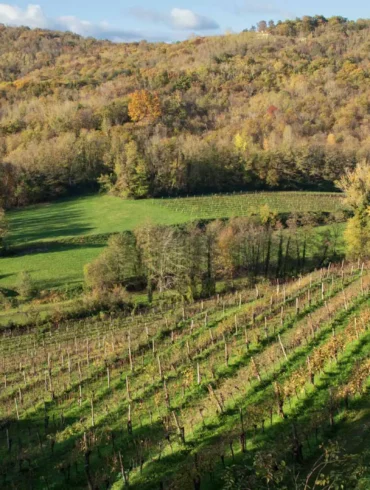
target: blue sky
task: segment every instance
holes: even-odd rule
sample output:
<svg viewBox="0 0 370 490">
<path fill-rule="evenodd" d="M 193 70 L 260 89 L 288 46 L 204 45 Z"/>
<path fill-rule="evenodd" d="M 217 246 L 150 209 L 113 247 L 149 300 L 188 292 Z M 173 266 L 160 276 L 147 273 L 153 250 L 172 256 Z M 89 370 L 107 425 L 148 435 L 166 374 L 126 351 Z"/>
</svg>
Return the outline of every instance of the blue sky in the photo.
<svg viewBox="0 0 370 490">
<path fill-rule="evenodd" d="M 237 32 L 262 20 L 293 18 L 297 16 L 321 14 L 326 16 L 339 15 L 353 19 L 370 17 L 370 9 L 366 0 L 355 0 L 349 2 L 342 0 L 325 0 L 325 2 L 317 0 L 303 0 L 299 2 L 291 0 L 268 0 L 260 2 L 249 0 L 204 0 L 200 1 L 190 0 L 140 0 L 37 0 L 33 2 L 22 0 L 0 3 L 0 23 L 74 31 L 82 35 L 90 35 L 101 38 L 108 38 L 114 41 L 126 41 L 144 39 L 151 41 L 161 40 L 169 42 L 188 38 L 192 34 L 209 35 L 223 33 L 228 30 Z"/>
</svg>

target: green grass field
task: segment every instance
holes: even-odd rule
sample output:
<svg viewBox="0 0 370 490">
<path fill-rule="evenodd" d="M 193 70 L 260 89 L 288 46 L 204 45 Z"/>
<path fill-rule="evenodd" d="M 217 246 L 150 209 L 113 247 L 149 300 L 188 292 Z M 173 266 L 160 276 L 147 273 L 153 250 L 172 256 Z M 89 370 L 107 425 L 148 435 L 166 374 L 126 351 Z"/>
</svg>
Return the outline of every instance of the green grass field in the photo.
<svg viewBox="0 0 370 490">
<path fill-rule="evenodd" d="M 11 246 L 44 241 L 49 241 L 102 234 L 107 234 L 132 229 L 147 222 L 170 225 L 197 219 L 227 218 L 237 216 L 243 216 L 258 212 L 261 207 L 267 204 L 273 210 L 279 213 L 298 212 L 335 212 L 343 209 L 341 194 L 296 192 L 273 192 L 271 193 L 258 193 L 208 196 L 170 199 L 126 200 L 106 195 L 97 195 L 61 200 L 57 202 L 30 207 L 24 210 L 11 211 L 8 215 L 10 228 L 9 241 Z"/>
<path fill-rule="evenodd" d="M 102 195 L 90 196 L 63 200 L 49 204 L 35 206 L 22 210 L 11 211 L 8 216 L 10 231 L 7 243 L 12 247 L 18 247 L 20 251 L 19 255 L 0 258 L 0 286 L 5 287 L 13 287 L 20 271 L 28 270 L 41 289 L 79 283 L 83 280 L 83 266 L 91 261 L 100 254 L 105 245 L 106 239 L 94 238 L 99 236 L 131 229 L 146 222 L 168 224 L 182 223 L 189 218 L 178 213 L 163 209 L 152 201 L 127 201 L 114 197 Z M 92 237 L 86 244 L 86 237 Z M 28 244 L 33 246 L 28 250 Z"/>
<path fill-rule="evenodd" d="M 20 271 L 29 271 L 40 288 L 48 288 L 80 283 L 83 278 L 83 266 L 91 261 L 100 254 L 106 243 L 106 237 L 101 236 L 134 228 L 147 222 L 155 224 L 176 224 L 198 219 L 226 218 L 236 216 L 243 216 L 258 212 L 261 206 L 268 204 L 271 209 L 279 213 L 317 211 L 336 212 L 343 208 L 341 194 L 290 192 L 273 193 L 222 195 L 191 198 L 145 200 L 133 201 L 105 195 L 96 195 L 62 200 L 49 204 L 39 205 L 8 213 L 10 232 L 8 236 L 8 244 L 19 249 L 18 255 L 0 258 L 0 286 L 9 288 L 13 287 Z"/>
<path fill-rule="evenodd" d="M 62 200 L 48 204 L 38 205 L 22 210 L 11 211 L 8 215 L 10 228 L 9 241 L 11 246 L 22 245 L 39 242 L 62 240 L 87 236 L 113 233 L 132 229 L 146 222 L 166 224 L 173 224 L 186 221 L 189 216 L 184 216 L 180 213 L 161 207 L 159 201 L 151 200 L 124 200 L 117 197 L 102 195 L 95 195 Z"/>
</svg>

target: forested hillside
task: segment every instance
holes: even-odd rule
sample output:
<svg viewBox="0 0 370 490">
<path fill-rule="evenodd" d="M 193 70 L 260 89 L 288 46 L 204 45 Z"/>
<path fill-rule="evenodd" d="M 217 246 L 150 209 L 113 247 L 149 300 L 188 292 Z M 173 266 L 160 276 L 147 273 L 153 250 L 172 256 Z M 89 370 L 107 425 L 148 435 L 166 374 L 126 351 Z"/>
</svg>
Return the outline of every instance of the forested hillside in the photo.
<svg viewBox="0 0 370 490">
<path fill-rule="evenodd" d="M 370 20 L 351 22 L 341 18 L 307 18 L 275 24 L 259 23 L 258 30 L 209 38 L 195 38 L 176 44 L 146 43 L 119 44 L 82 38 L 74 34 L 6 27 L 0 28 L 0 196 L 3 207 L 21 206 L 100 185 L 123 196 L 136 197 L 188 194 L 241 189 L 279 188 L 286 189 L 302 188 L 331 190 L 345 169 L 368 158 L 370 151 L 369 127 L 370 97 L 369 73 Z"/>
</svg>

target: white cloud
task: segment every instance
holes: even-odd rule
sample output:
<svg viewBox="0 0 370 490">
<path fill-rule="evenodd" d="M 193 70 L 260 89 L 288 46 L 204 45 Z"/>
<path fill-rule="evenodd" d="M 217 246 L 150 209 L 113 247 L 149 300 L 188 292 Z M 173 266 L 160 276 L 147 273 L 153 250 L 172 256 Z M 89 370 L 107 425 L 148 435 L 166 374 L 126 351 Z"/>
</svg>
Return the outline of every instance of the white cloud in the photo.
<svg viewBox="0 0 370 490">
<path fill-rule="evenodd" d="M 191 31 L 196 30 L 207 30 L 218 29 L 219 25 L 212 19 L 198 14 L 188 9 L 173 8 L 169 14 L 159 12 L 155 10 L 136 8 L 131 10 L 131 14 L 137 18 L 152 23 L 161 23 L 175 30 L 187 30 Z"/>
<path fill-rule="evenodd" d="M 31 27 L 40 27 L 47 28 L 49 23 L 48 21 L 39 5 L 34 5 L 30 4 L 24 10 L 15 6 L 0 3 L 0 22 L 4 24 L 15 25 L 25 25 Z"/>
<path fill-rule="evenodd" d="M 169 41 L 172 36 L 169 37 L 160 33 L 146 33 L 116 28 L 106 22 L 95 23 L 72 16 L 62 16 L 55 18 L 48 17 L 43 10 L 40 5 L 30 4 L 26 7 L 22 8 L 8 4 L 0 3 L 0 23 L 13 26 L 27 26 L 33 28 L 40 28 L 65 31 L 71 31 L 83 36 L 91 36 L 102 39 L 109 39 L 116 42 L 133 41 L 135 40 L 146 39 L 150 41 Z M 212 19 L 198 14 L 189 9 L 173 8 L 169 14 L 164 14 L 153 10 L 137 9 L 133 10 L 132 14 L 138 18 L 145 21 L 156 24 L 162 24 L 168 27 L 174 31 L 200 31 L 218 29 L 219 25 Z"/>
<path fill-rule="evenodd" d="M 13 26 L 27 26 L 33 28 L 55 29 L 64 31 L 67 30 L 85 36 L 91 36 L 103 39 L 108 39 L 118 42 L 138 40 L 142 39 L 155 40 L 165 40 L 163 36 L 145 36 L 143 33 L 116 28 L 105 22 L 95 23 L 86 20 L 82 20 L 74 16 L 63 16 L 56 18 L 47 17 L 40 6 L 31 4 L 24 9 L 7 4 L 0 3 L 0 23 Z"/>
<path fill-rule="evenodd" d="M 191 30 L 201 30 L 216 29 L 219 27 L 217 23 L 211 19 L 207 17 L 199 15 L 190 10 L 186 9 L 173 8 L 170 15 L 173 27 L 178 29 Z"/>
</svg>

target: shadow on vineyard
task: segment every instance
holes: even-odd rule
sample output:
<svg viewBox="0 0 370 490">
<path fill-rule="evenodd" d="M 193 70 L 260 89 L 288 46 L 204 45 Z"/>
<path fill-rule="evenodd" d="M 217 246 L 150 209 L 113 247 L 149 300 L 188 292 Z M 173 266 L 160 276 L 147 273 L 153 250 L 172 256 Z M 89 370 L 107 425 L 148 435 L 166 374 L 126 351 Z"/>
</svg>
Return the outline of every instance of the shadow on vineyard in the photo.
<svg viewBox="0 0 370 490">
<path fill-rule="evenodd" d="M 127 315 L 122 313 L 78 319 L 63 318 L 42 324 L 2 330 L 0 370 L 2 374 L 0 446 L 2 486 L 19 488 L 111 488 L 164 489 L 315 488 L 315 479 L 327 480 L 327 485 L 344 484 L 346 488 L 355 488 L 354 479 L 365 488 L 368 481 L 366 441 L 370 419 L 368 390 L 370 331 L 369 275 L 368 264 L 345 263 L 324 268 L 288 282 L 260 283 L 257 288 L 246 288 L 189 304 L 155 307 Z"/>
</svg>

